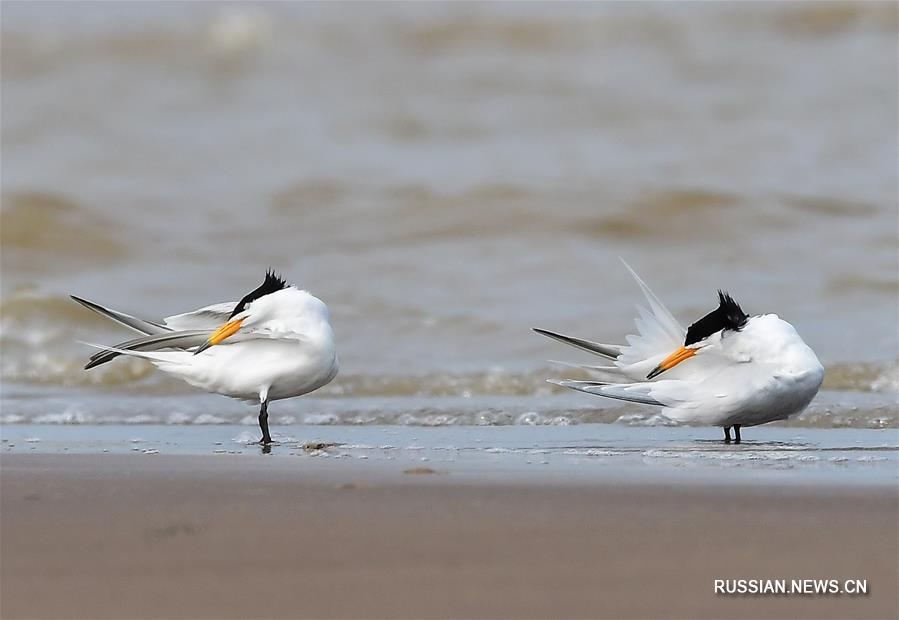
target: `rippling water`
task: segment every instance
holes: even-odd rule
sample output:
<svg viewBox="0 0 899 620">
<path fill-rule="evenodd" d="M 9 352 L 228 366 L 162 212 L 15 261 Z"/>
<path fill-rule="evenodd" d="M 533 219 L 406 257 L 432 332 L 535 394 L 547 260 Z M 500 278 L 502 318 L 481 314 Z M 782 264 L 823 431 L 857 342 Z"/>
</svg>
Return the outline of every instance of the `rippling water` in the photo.
<svg viewBox="0 0 899 620">
<path fill-rule="evenodd" d="M 4 4 L 2 48 L 2 281 L 0 291 L 4 421 L 123 421 L 115 402 L 129 402 L 129 419 L 179 423 L 178 402 L 187 402 L 189 421 L 240 420 L 248 411 L 223 399 L 206 400 L 133 359 L 82 372 L 86 348 L 75 343 L 128 337 L 68 300 L 72 292 L 151 319 L 244 295 L 271 265 L 328 302 L 332 310 L 343 368 L 339 379 L 316 398 L 284 403 L 278 409 L 299 421 L 407 423 L 554 423 L 652 419 L 651 413 L 550 390 L 542 379 L 566 373 L 545 361 L 572 354 L 528 331 L 535 324 L 610 342 L 629 332 L 638 291 L 617 259 L 624 256 L 686 325 L 715 305 L 715 288 L 728 288 L 749 313 L 776 312 L 795 325 L 827 366 L 826 394 L 798 424 L 897 427 L 899 276 L 897 269 L 896 7 L 889 3 L 417 5 L 219 4 L 28 5 Z"/>
</svg>

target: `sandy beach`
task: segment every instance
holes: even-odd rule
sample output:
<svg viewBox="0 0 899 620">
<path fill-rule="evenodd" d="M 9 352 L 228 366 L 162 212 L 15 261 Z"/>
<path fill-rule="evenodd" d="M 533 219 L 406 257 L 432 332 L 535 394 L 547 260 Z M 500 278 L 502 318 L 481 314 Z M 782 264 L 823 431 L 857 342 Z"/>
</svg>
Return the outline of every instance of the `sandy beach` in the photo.
<svg viewBox="0 0 899 620">
<path fill-rule="evenodd" d="M 893 484 L 862 487 L 700 483 L 690 481 L 690 473 L 664 485 L 604 478 L 568 480 L 549 474 L 531 476 L 497 467 L 480 475 L 455 476 L 452 468 L 342 459 L 294 459 L 244 455 L 186 456 L 6 454 L 2 455 L 2 614 L 3 618 L 422 617 L 536 618 L 541 617 L 891 618 L 897 615 L 897 488 Z M 867 596 L 830 595 L 726 596 L 713 594 L 714 579 L 786 578 L 867 579 Z"/>
</svg>

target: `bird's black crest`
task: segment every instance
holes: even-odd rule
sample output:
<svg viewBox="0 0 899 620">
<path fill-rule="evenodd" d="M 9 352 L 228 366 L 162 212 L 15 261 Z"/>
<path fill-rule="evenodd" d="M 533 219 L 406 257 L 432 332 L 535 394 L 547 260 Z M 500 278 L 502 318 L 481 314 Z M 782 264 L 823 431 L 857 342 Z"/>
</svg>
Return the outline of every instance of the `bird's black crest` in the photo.
<svg viewBox="0 0 899 620">
<path fill-rule="evenodd" d="M 738 331 L 742 329 L 749 317 L 743 311 L 728 293 L 718 290 L 719 307 L 692 324 L 687 331 L 685 342 L 685 347 L 698 342 L 717 332 L 724 330 Z"/>
<path fill-rule="evenodd" d="M 283 278 L 275 274 L 273 270 L 268 270 L 263 283 L 257 288 L 248 294 L 237 304 L 229 317 L 229 320 L 239 313 L 246 309 L 247 306 L 254 301 L 264 296 L 281 290 L 289 286 Z"/>
</svg>

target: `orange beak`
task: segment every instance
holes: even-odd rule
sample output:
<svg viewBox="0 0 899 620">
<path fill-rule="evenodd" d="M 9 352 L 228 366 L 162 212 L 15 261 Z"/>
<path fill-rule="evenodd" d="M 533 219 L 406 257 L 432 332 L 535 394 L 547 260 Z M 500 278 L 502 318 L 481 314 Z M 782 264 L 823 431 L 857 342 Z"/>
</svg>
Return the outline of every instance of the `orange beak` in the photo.
<svg viewBox="0 0 899 620">
<path fill-rule="evenodd" d="M 199 347 L 193 354 L 196 355 L 212 346 L 220 343 L 237 332 L 240 328 L 244 319 L 236 319 L 223 325 L 214 332 L 207 340 L 204 344 Z"/>
<path fill-rule="evenodd" d="M 688 348 L 683 346 L 677 350 L 666 358 L 654 369 L 647 375 L 647 380 L 652 379 L 663 372 L 672 368 L 682 362 L 696 355 L 697 349 Z"/>
</svg>

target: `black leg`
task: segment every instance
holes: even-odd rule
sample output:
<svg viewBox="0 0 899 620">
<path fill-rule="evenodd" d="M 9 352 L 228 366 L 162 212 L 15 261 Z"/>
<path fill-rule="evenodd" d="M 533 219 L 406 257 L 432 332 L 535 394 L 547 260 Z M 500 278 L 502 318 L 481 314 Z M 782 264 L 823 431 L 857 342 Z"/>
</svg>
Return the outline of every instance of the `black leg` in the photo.
<svg viewBox="0 0 899 620">
<path fill-rule="evenodd" d="M 734 425 L 735 436 L 735 440 L 734 443 L 736 444 L 740 444 L 741 442 L 741 432 L 740 434 L 741 425 Z"/>
<path fill-rule="evenodd" d="M 262 401 L 259 417 L 259 423 L 263 434 L 261 442 L 264 445 L 271 444 L 272 442 L 269 432 L 267 408 L 267 400 Z"/>
<path fill-rule="evenodd" d="M 730 430 L 731 432 L 731 427 L 724 427 L 725 440 L 724 438 L 724 440 L 726 444 L 730 444 L 731 442 L 731 437 Z"/>
</svg>

